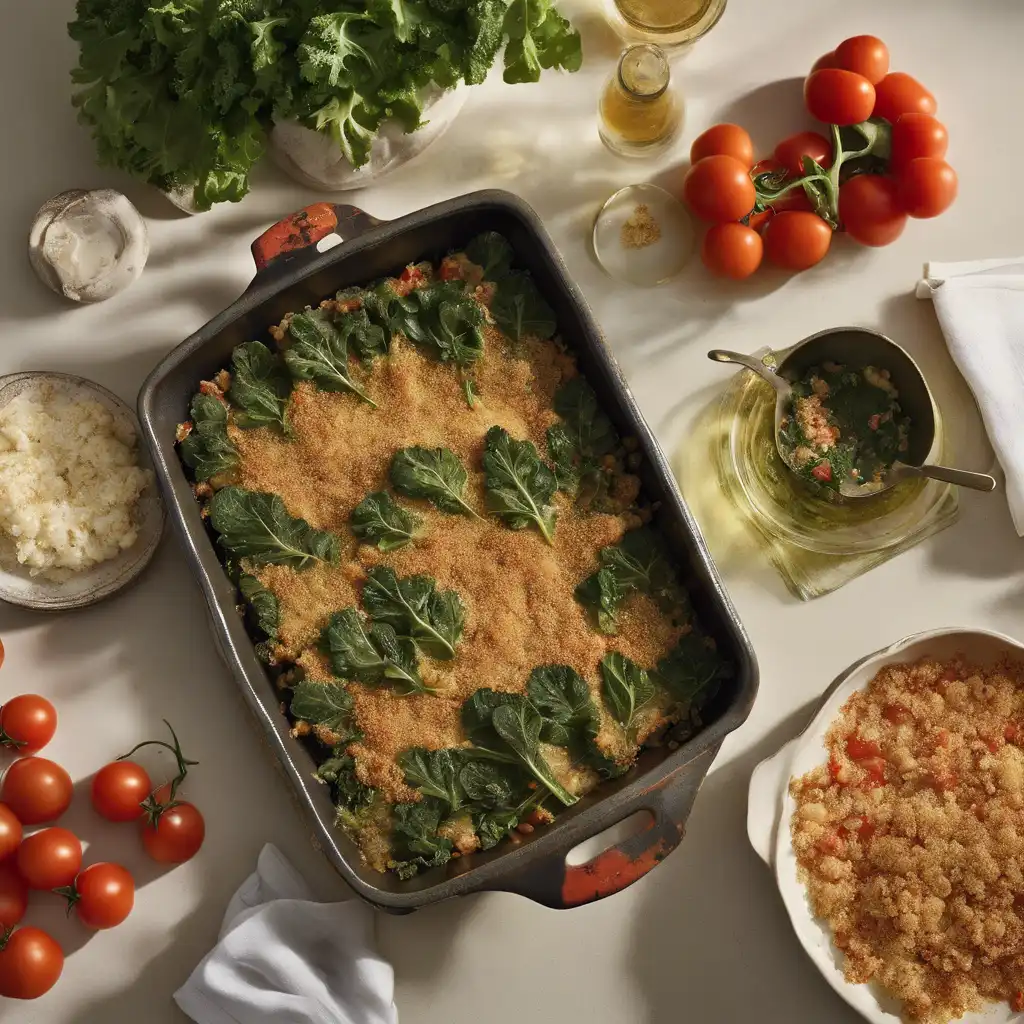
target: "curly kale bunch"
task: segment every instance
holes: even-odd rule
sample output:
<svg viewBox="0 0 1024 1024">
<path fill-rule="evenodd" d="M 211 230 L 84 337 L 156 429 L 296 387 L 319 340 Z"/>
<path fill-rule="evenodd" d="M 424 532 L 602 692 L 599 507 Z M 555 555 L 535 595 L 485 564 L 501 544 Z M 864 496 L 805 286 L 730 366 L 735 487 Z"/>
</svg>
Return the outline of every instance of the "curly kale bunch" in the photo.
<svg viewBox="0 0 1024 1024">
<path fill-rule="evenodd" d="M 192 187 L 196 206 L 206 210 L 215 202 L 240 199 L 248 189 L 248 172 L 261 155 L 273 119 L 294 119 L 330 134 L 353 167 L 366 163 L 374 136 L 385 118 L 395 118 L 410 132 L 421 126 L 420 90 L 431 82 L 443 88 L 482 82 L 504 46 L 504 81 L 512 83 L 537 81 L 543 68 L 579 69 L 582 57 L 579 35 L 547 0 L 244 0 L 79 0 L 69 34 L 80 46 L 79 65 L 72 71 L 80 120 L 91 128 L 101 159 L 163 188 Z"/>
</svg>

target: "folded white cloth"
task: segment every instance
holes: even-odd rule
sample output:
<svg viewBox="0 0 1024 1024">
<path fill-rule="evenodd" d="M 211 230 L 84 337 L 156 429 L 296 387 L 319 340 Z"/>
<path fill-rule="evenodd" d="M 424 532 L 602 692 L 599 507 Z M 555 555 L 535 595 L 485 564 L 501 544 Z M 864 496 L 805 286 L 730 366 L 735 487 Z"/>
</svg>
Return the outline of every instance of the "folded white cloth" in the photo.
<svg viewBox="0 0 1024 1024">
<path fill-rule="evenodd" d="M 1024 257 L 952 263 L 930 263 L 925 266 L 925 276 L 916 289 L 919 297 L 931 297 L 952 358 L 975 395 L 990 441 L 1006 477 L 1007 500 L 1017 534 L 1024 537 Z"/>
<path fill-rule="evenodd" d="M 229 903 L 217 944 L 173 997 L 181 1009 L 198 1024 L 397 1024 L 393 968 L 375 951 L 373 909 L 358 900 L 332 904 L 314 903 L 308 886 L 277 848 L 268 843 L 260 853 L 256 871 L 244 882 Z"/>
</svg>

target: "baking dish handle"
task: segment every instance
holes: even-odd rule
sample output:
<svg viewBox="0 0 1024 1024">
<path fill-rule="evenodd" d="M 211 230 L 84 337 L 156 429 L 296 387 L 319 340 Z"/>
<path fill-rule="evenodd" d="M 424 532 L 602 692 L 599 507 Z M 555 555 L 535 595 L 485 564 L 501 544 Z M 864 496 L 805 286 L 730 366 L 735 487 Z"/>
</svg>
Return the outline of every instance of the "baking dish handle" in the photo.
<svg viewBox="0 0 1024 1024">
<path fill-rule="evenodd" d="M 337 234 L 345 242 L 384 222 L 351 205 L 317 202 L 297 211 L 277 222 L 261 234 L 250 246 L 257 272 L 254 282 L 262 282 L 267 274 L 284 267 L 301 266 L 319 256 L 318 243 L 330 235 Z"/>
<path fill-rule="evenodd" d="M 566 858 L 571 851 L 566 849 L 550 855 L 507 879 L 495 888 L 520 894 L 551 908 L 566 909 L 597 901 L 620 891 L 642 877 L 670 854 L 681 842 L 685 832 L 685 824 L 699 789 L 718 750 L 717 744 L 633 799 L 620 810 L 619 823 L 639 811 L 648 810 L 653 817 L 648 828 L 609 847 L 584 864 L 569 865 Z"/>
</svg>

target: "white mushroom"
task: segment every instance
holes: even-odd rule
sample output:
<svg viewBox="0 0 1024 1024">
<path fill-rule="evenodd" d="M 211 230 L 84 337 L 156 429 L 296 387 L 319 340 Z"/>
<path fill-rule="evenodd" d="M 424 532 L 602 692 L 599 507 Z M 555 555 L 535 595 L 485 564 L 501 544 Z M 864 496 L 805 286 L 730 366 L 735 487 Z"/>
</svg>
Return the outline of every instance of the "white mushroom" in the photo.
<svg viewBox="0 0 1024 1024">
<path fill-rule="evenodd" d="M 97 302 L 109 298 L 125 288 L 140 276 L 148 258 L 149 244 L 146 225 L 136 208 L 123 194 L 111 189 L 66 191 L 48 200 L 37 213 L 29 234 L 29 259 L 39 278 L 53 290 L 76 302 Z"/>
</svg>

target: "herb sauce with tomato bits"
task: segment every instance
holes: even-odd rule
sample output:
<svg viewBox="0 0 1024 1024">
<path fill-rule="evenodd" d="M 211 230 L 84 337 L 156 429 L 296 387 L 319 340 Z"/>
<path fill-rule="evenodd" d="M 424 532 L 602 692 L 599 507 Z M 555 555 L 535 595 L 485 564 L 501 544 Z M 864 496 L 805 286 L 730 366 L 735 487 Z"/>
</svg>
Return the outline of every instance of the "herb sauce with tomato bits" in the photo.
<svg viewBox="0 0 1024 1024">
<path fill-rule="evenodd" d="M 861 484 L 880 482 L 887 469 L 907 451 L 910 419 L 902 415 L 897 390 L 890 381 L 889 372 L 870 366 L 855 370 L 832 362 L 812 369 L 801 379 L 793 384 L 792 406 L 783 420 L 779 432 L 780 449 L 787 463 L 798 475 L 815 484 L 838 491 L 846 479 Z"/>
</svg>

